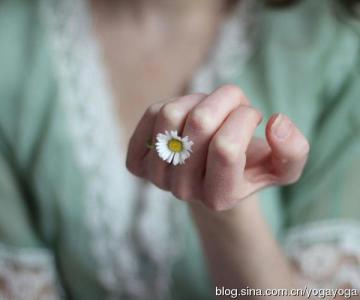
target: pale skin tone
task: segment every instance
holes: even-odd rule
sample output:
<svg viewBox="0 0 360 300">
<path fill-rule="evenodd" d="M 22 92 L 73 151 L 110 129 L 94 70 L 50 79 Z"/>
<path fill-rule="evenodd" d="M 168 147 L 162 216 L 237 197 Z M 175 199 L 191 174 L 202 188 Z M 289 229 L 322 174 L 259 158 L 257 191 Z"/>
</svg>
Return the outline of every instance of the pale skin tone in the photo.
<svg viewBox="0 0 360 300">
<path fill-rule="evenodd" d="M 186 87 L 191 79 L 191 75 L 203 61 L 216 36 L 218 26 L 226 13 L 226 1 L 195 1 L 173 0 L 171 5 L 165 5 L 166 1 L 157 0 L 145 1 L 111 1 L 93 0 L 94 28 L 102 44 L 114 94 L 120 103 L 120 118 L 126 135 L 129 139 L 126 165 L 130 172 L 173 194 L 187 203 L 197 226 L 214 284 L 231 288 L 249 287 L 260 288 L 295 288 L 294 271 L 280 249 L 259 209 L 257 192 L 269 186 L 291 184 L 300 178 L 310 148 L 307 140 L 293 122 L 283 114 L 275 114 L 268 120 L 262 120 L 262 113 L 252 107 L 251 102 L 238 86 L 228 85 L 220 87 L 210 94 L 186 94 Z M 146 148 L 145 144 L 148 139 L 165 130 L 177 130 L 194 141 L 193 153 L 184 165 L 174 167 L 161 160 L 154 151 Z M 254 139 L 254 132 L 260 122 L 267 122 L 265 140 Z M 186 27 L 188 23 L 197 25 Z"/>
</svg>

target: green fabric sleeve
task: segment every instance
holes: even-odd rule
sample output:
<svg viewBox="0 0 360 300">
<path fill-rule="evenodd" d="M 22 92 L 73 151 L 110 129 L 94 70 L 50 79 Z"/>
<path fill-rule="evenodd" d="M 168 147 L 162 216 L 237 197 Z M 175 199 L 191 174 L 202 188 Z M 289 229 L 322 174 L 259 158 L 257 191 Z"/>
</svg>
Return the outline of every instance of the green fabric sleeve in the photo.
<svg viewBox="0 0 360 300">
<path fill-rule="evenodd" d="M 44 41 L 44 36 L 39 20 L 36 2 L 26 1 L 3 1 L 0 5 L 0 63 L 3 70 L 0 74 L 0 142 L 2 147 L 1 158 L 3 167 L 0 171 L 4 186 L 0 191 L 1 205 L 12 207 L 11 211 L 2 211 L 5 215 L 0 218 L 2 223 L 1 231 L 20 229 L 19 224 L 28 220 L 23 230 L 24 241 L 30 239 L 32 235 L 42 236 L 49 241 L 54 233 L 54 226 L 55 218 L 51 215 L 53 202 L 42 203 L 38 201 L 37 193 L 38 185 L 36 174 L 39 160 L 39 156 L 52 128 L 52 116 L 56 107 L 51 99 L 55 99 L 56 94 L 53 77 L 49 65 L 49 59 Z M 41 216 L 45 209 L 47 217 L 46 227 L 41 226 L 45 223 Z M 19 215 L 16 219 L 9 220 L 10 216 Z M 29 235 L 28 239 L 24 235 Z"/>
<path fill-rule="evenodd" d="M 21 180 L 15 169 L 15 166 L 9 150 L 3 142 L 0 142 L 1 147 L 0 162 L 0 203 L 1 207 L 0 212 L 0 242 L 6 244 L 23 247 L 36 246 L 39 244 L 38 238 L 33 230 L 32 217 L 29 213 L 29 207 L 31 203 L 24 200 L 25 192 L 21 190 L 20 185 Z"/>
<path fill-rule="evenodd" d="M 0 1 L 0 159 L 0 282 L 0 297 L 19 299 L 19 294 L 26 292 L 30 299 L 42 289 L 47 289 L 56 299 L 59 295 L 55 256 L 48 243 L 54 235 L 54 225 L 55 221 L 49 222 L 50 218 L 54 220 L 52 212 L 53 202 L 49 201 L 47 206 L 43 205 L 36 196 L 36 188 L 34 184 L 34 170 L 38 160 L 38 155 L 48 128 L 48 108 L 45 104 L 53 90 L 49 74 L 48 61 L 43 43 L 43 37 L 38 20 L 35 2 L 27 1 Z M 48 221 L 45 227 L 41 213 L 46 207 L 48 211 Z M 49 233 L 46 237 L 45 232 Z"/>
<path fill-rule="evenodd" d="M 279 194 L 265 197 L 269 191 L 262 192 L 265 215 L 272 225 L 280 223 L 278 231 L 284 231 L 293 226 L 335 218 L 345 218 L 360 219 L 359 208 L 360 185 L 355 183 L 360 181 L 360 170 L 359 166 L 360 152 L 359 146 L 360 94 L 360 21 L 340 12 L 334 1 L 322 0 L 317 1 L 305 0 L 286 10 L 267 10 L 261 18 L 259 44 L 244 74 L 239 77 L 238 84 L 243 87 L 254 105 L 264 112 L 265 118 L 276 112 L 281 112 L 289 116 L 310 141 L 311 149 L 309 160 L 302 177 L 297 184 L 280 189 Z M 269 200 L 281 200 L 280 208 L 271 212 Z M 264 133 L 266 121 L 259 128 L 259 132 Z"/>
<path fill-rule="evenodd" d="M 76 163 L 72 141 L 68 129 L 66 116 L 54 65 L 54 55 L 51 51 L 50 42 L 44 25 L 38 1 L 8 0 L 0 2 L 0 187 L 0 243 L 4 248 L 25 249 L 46 252 L 55 259 L 56 265 L 53 266 L 58 274 L 62 285 L 67 294 L 71 294 L 74 299 L 101 299 L 103 290 L 94 271 L 94 259 L 89 248 L 89 230 L 84 222 L 86 191 L 84 187 L 86 176 Z"/>
<path fill-rule="evenodd" d="M 350 71 L 346 73 L 341 84 L 332 84 L 327 86 L 321 96 L 322 109 L 314 125 L 313 133 L 310 138 L 311 150 L 308 165 L 300 182 L 295 185 L 285 189 L 283 193 L 288 226 L 292 226 L 312 222 L 331 219 L 360 220 L 360 101 L 360 55 L 357 55 L 357 59 Z"/>
</svg>

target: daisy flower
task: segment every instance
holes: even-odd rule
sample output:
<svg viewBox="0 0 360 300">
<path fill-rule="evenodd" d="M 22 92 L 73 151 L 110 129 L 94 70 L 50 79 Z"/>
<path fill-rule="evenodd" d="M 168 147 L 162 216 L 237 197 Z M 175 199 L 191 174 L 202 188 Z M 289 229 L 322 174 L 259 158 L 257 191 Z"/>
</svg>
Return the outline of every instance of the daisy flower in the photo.
<svg viewBox="0 0 360 300">
<path fill-rule="evenodd" d="M 159 157 L 168 163 L 172 163 L 173 165 L 184 164 L 186 159 L 190 157 L 190 152 L 192 152 L 191 148 L 193 144 L 193 142 L 189 140 L 188 136 L 183 138 L 178 135 L 177 131 L 165 131 L 165 134 L 161 133 L 157 134 L 156 139 L 155 147 Z"/>
</svg>

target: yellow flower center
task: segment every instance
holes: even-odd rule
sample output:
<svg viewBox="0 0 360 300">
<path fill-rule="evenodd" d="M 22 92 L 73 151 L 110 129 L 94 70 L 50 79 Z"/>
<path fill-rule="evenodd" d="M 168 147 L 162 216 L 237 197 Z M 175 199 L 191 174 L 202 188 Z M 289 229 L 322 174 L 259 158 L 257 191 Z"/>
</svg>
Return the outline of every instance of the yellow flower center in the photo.
<svg viewBox="0 0 360 300">
<path fill-rule="evenodd" d="M 174 139 L 169 140 L 168 144 L 167 145 L 169 149 L 173 152 L 177 152 L 177 153 L 182 151 L 183 149 L 183 145 L 182 141 L 178 140 L 173 138 Z"/>
</svg>

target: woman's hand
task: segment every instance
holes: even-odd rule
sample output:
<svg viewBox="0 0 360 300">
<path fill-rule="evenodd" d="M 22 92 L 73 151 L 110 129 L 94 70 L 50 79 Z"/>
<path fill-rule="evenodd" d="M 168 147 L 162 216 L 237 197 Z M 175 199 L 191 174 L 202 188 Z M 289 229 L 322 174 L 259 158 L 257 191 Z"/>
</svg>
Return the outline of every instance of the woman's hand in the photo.
<svg viewBox="0 0 360 300">
<path fill-rule="evenodd" d="M 130 140 L 126 164 L 128 169 L 134 174 L 150 181 L 161 189 L 172 192 L 176 197 L 185 201 L 200 201 L 208 207 L 214 210 L 225 210 L 233 207 L 240 201 L 262 188 L 276 184 L 289 184 L 295 182 L 300 177 L 308 155 L 309 145 L 305 137 L 285 115 L 279 114 L 273 115 L 268 122 L 266 128 L 266 140 L 252 137 L 256 128 L 262 120 L 262 114 L 253 108 L 241 90 L 234 85 L 226 85 L 219 88 L 209 95 L 201 94 L 193 94 L 150 106 L 143 116 Z M 181 136 L 188 136 L 194 143 L 191 156 L 183 165 L 174 166 L 167 163 L 160 158 L 155 150 L 150 150 L 145 146 L 150 137 L 154 142 L 157 134 L 166 131 L 177 130 Z"/>
</svg>

